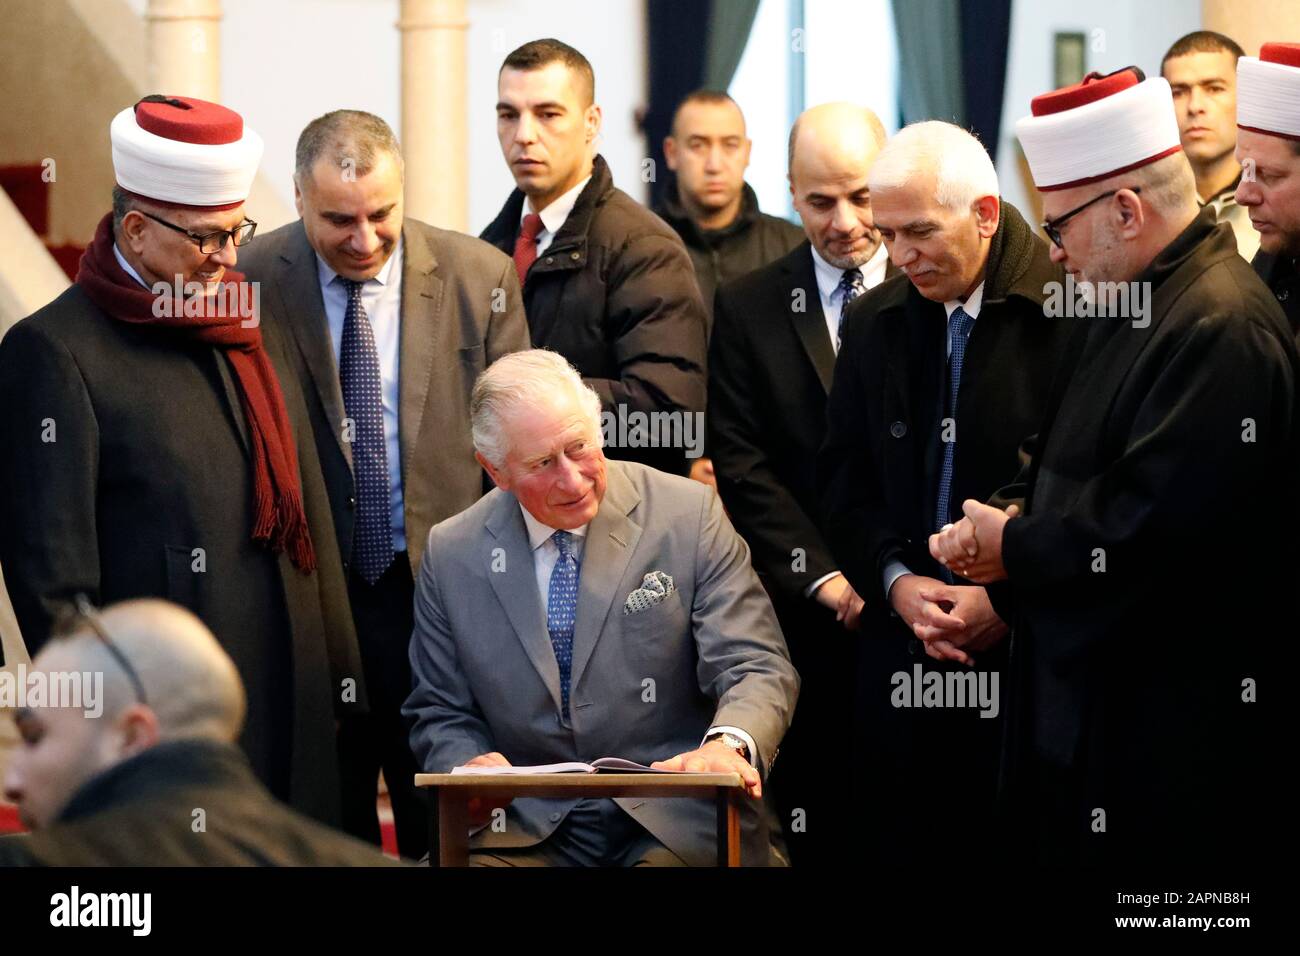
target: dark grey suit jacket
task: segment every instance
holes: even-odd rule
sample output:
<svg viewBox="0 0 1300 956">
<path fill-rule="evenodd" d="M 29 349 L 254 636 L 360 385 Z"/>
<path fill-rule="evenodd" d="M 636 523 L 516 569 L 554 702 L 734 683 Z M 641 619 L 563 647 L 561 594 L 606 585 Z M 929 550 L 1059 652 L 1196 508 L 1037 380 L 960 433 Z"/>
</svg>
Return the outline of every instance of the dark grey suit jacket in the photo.
<svg viewBox="0 0 1300 956">
<path fill-rule="evenodd" d="M 402 230 L 404 249 L 401 302 L 399 409 L 400 450 L 408 553 L 413 574 L 417 572 L 429 527 L 469 506 L 484 494 L 484 474 L 474 458 L 469 421 L 469 395 L 477 375 L 503 354 L 529 348 L 529 335 L 513 261 L 477 238 L 436 228 L 407 217 Z M 317 260 L 300 220 L 258 238 L 240 253 L 239 265 L 249 279 L 262 282 L 262 321 L 283 326 L 295 371 L 303 382 L 345 565 L 351 554 L 355 516 L 355 490 L 350 446 L 343 438 L 344 404 L 318 278 Z"/>
<path fill-rule="evenodd" d="M 753 737 L 765 777 L 791 720 L 799 683 L 771 605 L 751 566 L 749 549 L 731 526 L 712 488 L 632 462 L 608 461 L 608 490 L 588 531 L 581 562 L 571 678 L 570 727 L 562 723 L 559 673 L 538 588 L 530 543 L 518 500 L 496 489 L 471 508 L 431 529 L 417 588 L 411 658 L 416 686 L 402 711 L 414 720 L 411 747 L 425 772 L 445 772 L 485 752 L 499 751 L 517 766 L 618 756 L 646 764 L 697 748 L 710 726 L 736 726 Z M 715 861 L 716 810 L 709 800 L 619 798 L 617 802 L 664 845 L 693 866 Z M 473 848 L 529 847 L 543 840 L 559 826 L 575 800 L 518 799 L 509 808 L 504 832 L 480 831 Z M 744 801 L 742 817 L 742 859 L 748 865 L 768 863 L 768 833 L 757 801 Z M 676 588 L 669 598 L 638 613 L 624 614 L 624 601 L 652 570 L 670 574 Z"/>
</svg>

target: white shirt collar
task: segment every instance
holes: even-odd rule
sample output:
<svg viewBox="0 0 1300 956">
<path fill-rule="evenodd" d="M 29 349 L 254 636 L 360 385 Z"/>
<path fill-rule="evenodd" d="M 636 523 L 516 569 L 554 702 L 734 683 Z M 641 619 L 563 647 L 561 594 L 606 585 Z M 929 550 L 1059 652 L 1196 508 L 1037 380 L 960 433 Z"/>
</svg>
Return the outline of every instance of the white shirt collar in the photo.
<svg viewBox="0 0 1300 956">
<path fill-rule="evenodd" d="M 536 519 L 520 502 L 519 507 L 526 526 L 530 542 L 531 549 L 535 550 L 543 545 L 558 530 L 548 526 Z M 575 529 L 569 529 L 571 534 L 584 538 L 589 527 L 589 522 Z"/>
<path fill-rule="evenodd" d="M 113 252 L 118 262 L 127 274 L 136 280 L 142 286 L 149 288 L 142 278 L 126 259 L 120 251 L 115 242 L 113 245 Z"/>
<path fill-rule="evenodd" d="M 810 246 L 813 258 L 815 276 L 820 294 L 825 301 L 829 301 L 841 282 L 845 270 L 832 265 L 823 258 L 814 246 Z M 863 275 L 865 287 L 869 289 L 882 282 L 888 259 L 888 252 L 882 241 L 874 254 L 858 268 Z"/>
<path fill-rule="evenodd" d="M 948 318 L 950 318 L 954 310 L 960 305 L 966 314 L 973 320 L 977 319 L 981 308 L 985 281 L 982 279 L 963 305 L 957 298 L 943 303 Z"/>
<path fill-rule="evenodd" d="M 589 175 L 568 191 L 549 204 L 540 214 L 544 228 L 549 234 L 554 234 L 561 228 L 571 212 L 580 194 L 593 177 Z M 521 208 L 520 222 L 533 211 L 531 207 L 531 200 L 526 198 Z"/>
<path fill-rule="evenodd" d="M 395 265 L 401 262 L 403 255 L 403 239 L 399 236 L 396 247 L 377 275 L 368 281 L 376 281 L 382 285 L 388 285 Z M 319 281 L 322 288 L 328 286 L 338 275 L 317 252 L 318 273 Z"/>
</svg>

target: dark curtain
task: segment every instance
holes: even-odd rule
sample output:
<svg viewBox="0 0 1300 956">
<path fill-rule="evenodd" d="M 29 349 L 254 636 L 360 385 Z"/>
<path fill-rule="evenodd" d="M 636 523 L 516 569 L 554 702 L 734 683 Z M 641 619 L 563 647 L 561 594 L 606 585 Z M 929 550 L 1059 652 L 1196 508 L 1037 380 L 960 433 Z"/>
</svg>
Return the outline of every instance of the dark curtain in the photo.
<svg viewBox="0 0 1300 956">
<path fill-rule="evenodd" d="M 898 45 L 900 112 L 903 125 L 925 120 L 937 119 L 965 126 L 966 122 L 960 30 L 962 22 L 959 0 L 893 0 L 892 6 Z"/>
<path fill-rule="evenodd" d="M 759 0 L 647 0 L 648 34 L 648 106 L 642 121 L 648 155 L 654 162 L 655 178 L 650 184 L 650 201 L 653 206 L 660 200 L 669 178 L 662 154 L 662 140 L 670 132 L 673 113 L 681 99 L 694 90 L 705 87 L 726 91 L 745 48 Z"/>
<path fill-rule="evenodd" d="M 711 89 L 726 90 L 732 81 L 747 44 L 759 4 L 759 0 L 715 0 L 711 14 L 704 86 Z"/>
<path fill-rule="evenodd" d="M 1009 44 L 1012 0 L 965 0 L 961 5 L 961 40 L 962 74 L 964 81 L 967 125 L 996 160 L 998 149 Z"/>
</svg>

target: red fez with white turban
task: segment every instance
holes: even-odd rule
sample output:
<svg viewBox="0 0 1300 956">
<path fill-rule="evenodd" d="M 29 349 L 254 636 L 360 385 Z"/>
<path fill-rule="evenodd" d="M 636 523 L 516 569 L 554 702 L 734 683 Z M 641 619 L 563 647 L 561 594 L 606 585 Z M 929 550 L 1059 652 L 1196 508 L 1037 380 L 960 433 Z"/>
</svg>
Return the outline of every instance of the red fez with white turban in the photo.
<svg viewBox="0 0 1300 956">
<path fill-rule="evenodd" d="M 1089 73 L 1080 83 L 1035 97 L 1031 103 L 1031 115 L 1018 120 L 1015 128 L 1037 187 L 1042 192 L 1067 189 L 1099 181 L 1153 162 L 1181 150 L 1178 126 L 1170 86 L 1164 78 L 1145 79 L 1138 67 L 1129 67 L 1108 75 Z"/>
<path fill-rule="evenodd" d="M 1261 48 L 1259 57 L 1241 57 L 1238 62 L 1237 119 L 1239 127 L 1246 130 L 1300 141 L 1300 44 L 1266 43 Z"/>
<path fill-rule="evenodd" d="M 263 139 L 245 125 L 240 114 L 218 104 L 188 97 L 166 97 L 154 95 L 115 115 L 110 128 L 113 162 L 117 184 L 123 189 L 145 198 L 169 204 L 218 209 L 235 207 L 247 198 L 263 152 Z"/>
</svg>

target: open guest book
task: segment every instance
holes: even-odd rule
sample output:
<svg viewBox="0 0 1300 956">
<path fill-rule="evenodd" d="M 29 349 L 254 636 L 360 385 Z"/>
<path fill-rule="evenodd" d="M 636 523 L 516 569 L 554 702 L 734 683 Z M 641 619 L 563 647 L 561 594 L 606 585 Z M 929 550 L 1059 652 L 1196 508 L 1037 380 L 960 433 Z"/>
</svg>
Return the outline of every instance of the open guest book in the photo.
<svg viewBox="0 0 1300 956">
<path fill-rule="evenodd" d="M 690 773 L 686 771 L 657 770 L 645 765 L 615 757 L 602 757 L 589 763 L 577 762 L 564 762 L 544 765 L 524 766 L 457 766 L 450 771 L 454 775 L 536 774 L 561 773 Z"/>
</svg>

